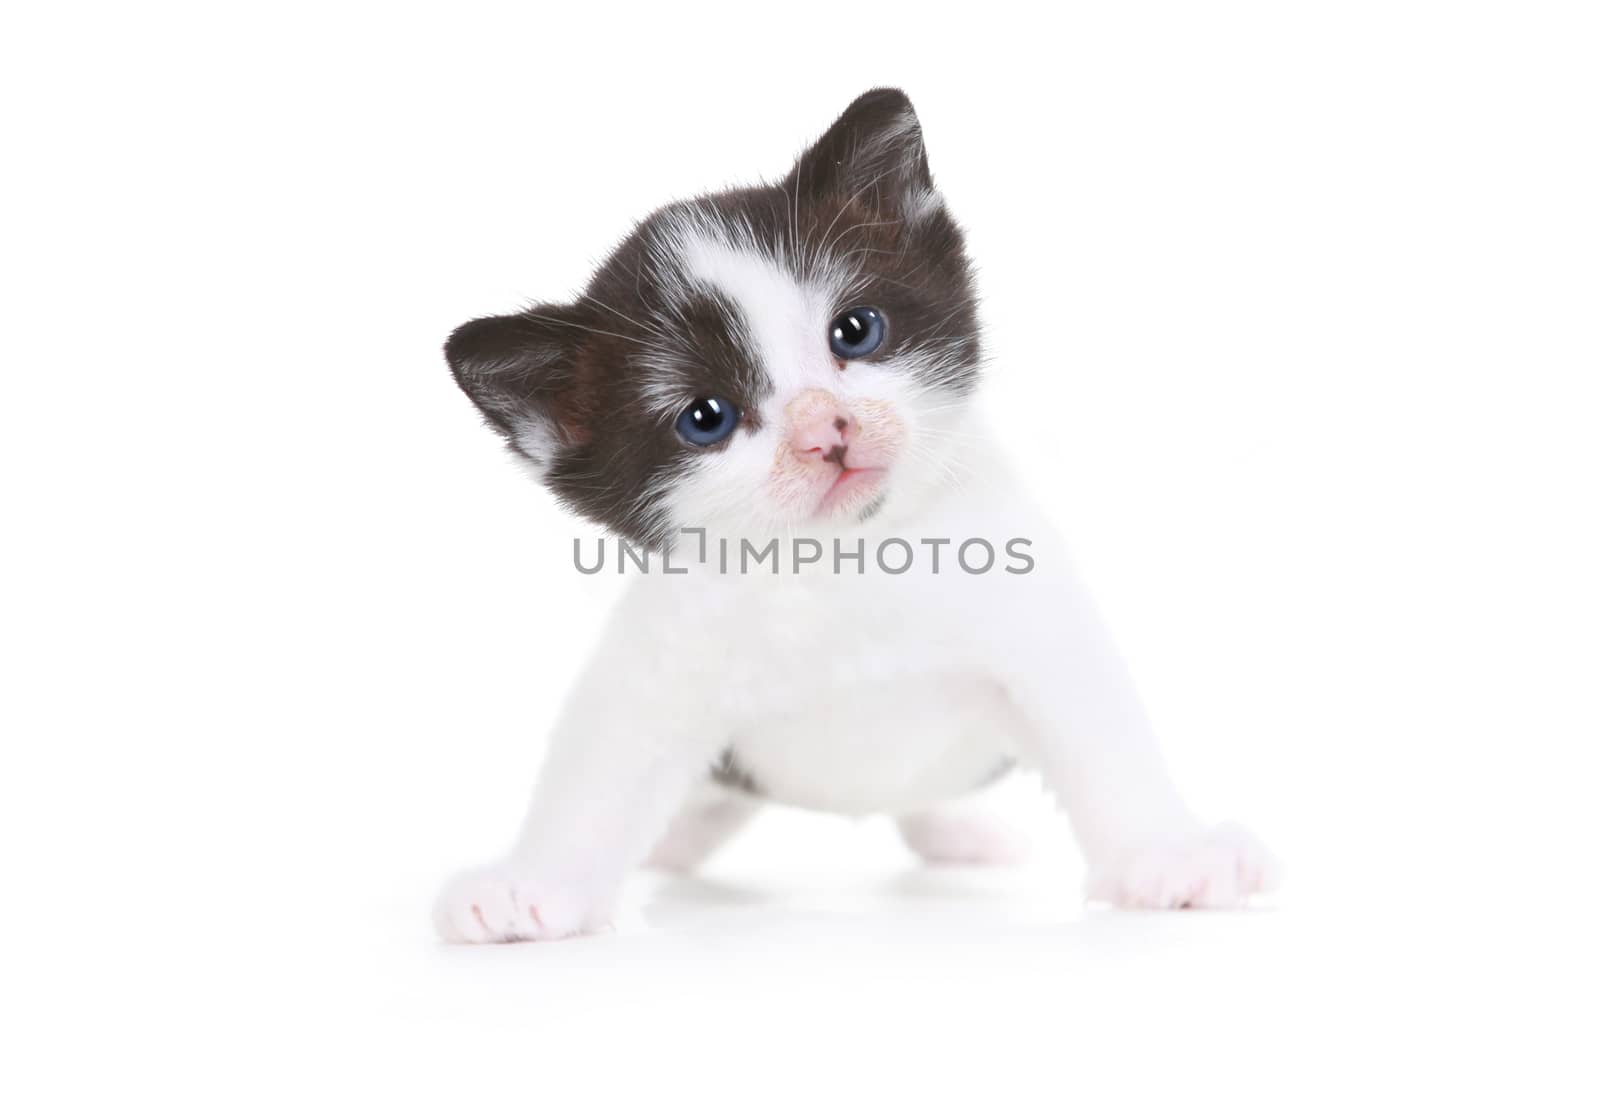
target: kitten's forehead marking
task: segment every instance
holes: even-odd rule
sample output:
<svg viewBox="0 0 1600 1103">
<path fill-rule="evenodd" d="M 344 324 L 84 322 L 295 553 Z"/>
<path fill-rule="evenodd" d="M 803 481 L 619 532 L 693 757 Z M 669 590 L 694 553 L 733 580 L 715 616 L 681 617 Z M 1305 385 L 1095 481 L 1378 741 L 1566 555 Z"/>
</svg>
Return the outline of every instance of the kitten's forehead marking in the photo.
<svg viewBox="0 0 1600 1103">
<path fill-rule="evenodd" d="M 800 279 L 778 256 L 740 235 L 716 227 L 694 225 L 680 227 L 674 247 L 685 284 L 698 284 L 716 290 L 742 313 L 742 320 L 775 392 L 780 395 L 805 387 L 809 381 L 832 374 L 832 361 L 827 349 L 825 331 L 838 292 L 834 282 Z"/>
</svg>

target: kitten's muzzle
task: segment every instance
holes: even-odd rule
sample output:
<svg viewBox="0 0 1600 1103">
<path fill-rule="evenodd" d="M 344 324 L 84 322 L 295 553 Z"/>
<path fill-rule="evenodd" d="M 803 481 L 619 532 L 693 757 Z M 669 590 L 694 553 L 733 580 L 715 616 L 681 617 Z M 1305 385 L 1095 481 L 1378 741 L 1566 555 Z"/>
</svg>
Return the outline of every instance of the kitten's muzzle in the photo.
<svg viewBox="0 0 1600 1103">
<path fill-rule="evenodd" d="M 783 433 L 777 446 L 768 490 L 784 512 L 797 519 L 850 515 L 869 505 L 879 494 L 904 441 L 904 427 L 890 403 L 876 399 L 847 399 L 824 389 L 812 388 L 798 394 L 783 407 Z"/>
</svg>

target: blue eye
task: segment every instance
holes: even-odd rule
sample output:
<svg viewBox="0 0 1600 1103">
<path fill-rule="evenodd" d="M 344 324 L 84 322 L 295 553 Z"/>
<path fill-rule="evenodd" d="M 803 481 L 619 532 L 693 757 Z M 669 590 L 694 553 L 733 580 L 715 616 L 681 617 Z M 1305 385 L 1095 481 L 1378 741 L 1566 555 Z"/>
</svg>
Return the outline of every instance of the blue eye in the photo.
<svg viewBox="0 0 1600 1103">
<path fill-rule="evenodd" d="M 675 427 L 681 438 L 691 444 L 703 447 L 718 443 L 729 436 L 739 421 L 739 412 L 734 405 L 722 399 L 711 397 L 694 400 L 678 417 Z"/>
<path fill-rule="evenodd" d="M 884 317 L 877 309 L 870 307 L 857 307 L 845 312 L 834 319 L 829 328 L 829 344 L 834 356 L 841 360 L 856 360 L 868 356 L 879 348 L 886 335 L 886 325 Z"/>
</svg>

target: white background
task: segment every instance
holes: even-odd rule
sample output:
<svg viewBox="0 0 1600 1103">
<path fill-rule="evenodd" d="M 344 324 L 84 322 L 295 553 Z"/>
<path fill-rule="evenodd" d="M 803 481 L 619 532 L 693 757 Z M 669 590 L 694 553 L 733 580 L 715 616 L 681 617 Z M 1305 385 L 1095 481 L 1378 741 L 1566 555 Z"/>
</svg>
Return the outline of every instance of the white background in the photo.
<svg viewBox="0 0 1600 1103">
<path fill-rule="evenodd" d="M 633 11 L 517 7 L 56 5 L 7 16 L 3 54 L 3 659 L 3 1084 L 7 1099 L 124 1097 L 141 1084 L 168 1098 L 593 1098 L 940 1097 L 1415 1097 L 1471 1088 L 1551 1099 L 1594 1092 L 1599 634 L 1600 36 L 1582 4 L 1070 5 L 1057 11 L 862 3 Z M 550 718 L 617 586 L 568 567 L 574 524 L 514 469 L 449 380 L 438 345 L 465 318 L 572 293 L 633 220 L 669 198 L 780 173 L 858 92 L 885 82 L 906 87 L 921 112 L 933 167 L 980 266 L 991 352 L 989 414 L 1064 527 L 1136 670 L 1184 788 L 1203 812 L 1250 822 L 1288 861 L 1289 887 L 1248 914 L 1123 915 L 1081 908 L 1078 857 L 1033 785 L 1013 787 L 1018 813 L 1039 821 L 1039 859 L 1019 873 L 918 872 L 885 825 L 774 812 L 693 882 L 639 880 L 618 934 L 555 945 L 446 949 L 426 921 L 440 879 L 504 846 L 520 815 Z"/>
</svg>

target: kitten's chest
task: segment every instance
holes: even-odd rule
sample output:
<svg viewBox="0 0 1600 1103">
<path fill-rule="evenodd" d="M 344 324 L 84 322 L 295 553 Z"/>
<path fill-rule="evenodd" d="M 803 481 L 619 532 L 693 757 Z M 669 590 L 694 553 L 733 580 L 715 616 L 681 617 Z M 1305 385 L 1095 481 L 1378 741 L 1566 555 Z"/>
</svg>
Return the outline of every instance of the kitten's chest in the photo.
<svg viewBox="0 0 1600 1103">
<path fill-rule="evenodd" d="M 737 766 L 763 795 L 782 802 L 833 811 L 862 812 L 903 810 L 975 789 L 1003 769 L 1012 754 L 1016 721 L 1002 685 L 967 654 L 958 625 L 926 589 L 878 578 L 869 586 L 784 586 L 754 605 L 729 654 L 727 684 L 736 688 L 737 719 L 730 735 Z"/>
<path fill-rule="evenodd" d="M 1016 758 L 1019 719 L 1000 684 L 971 673 L 929 674 L 837 685 L 818 692 L 794 709 L 753 716 L 730 731 L 728 760 L 742 788 L 778 802 L 827 811 L 855 814 L 905 811 L 972 792 L 1005 772 Z"/>
<path fill-rule="evenodd" d="M 915 580 L 877 579 L 870 585 L 832 578 L 809 584 L 803 582 L 769 587 L 739 606 L 726 655 L 730 679 L 767 712 L 794 700 L 815 700 L 818 694 L 847 692 L 854 687 L 911 679 L 969 664 L 963 653 L 962 635 L 931 593 L 915 585 Z"/>
</svg>

